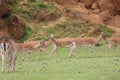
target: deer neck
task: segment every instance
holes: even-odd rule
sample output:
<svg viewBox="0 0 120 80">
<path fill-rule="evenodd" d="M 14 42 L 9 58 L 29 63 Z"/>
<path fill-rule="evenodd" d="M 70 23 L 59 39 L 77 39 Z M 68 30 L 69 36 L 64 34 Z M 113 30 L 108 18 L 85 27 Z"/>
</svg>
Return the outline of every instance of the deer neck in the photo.
<svg viewBox="0 0 120 80">
<path fill-rule="evenodd" d="M 57 44 L 55 39 L 51 39 L 51 43 L 56 44 Z"/>
<path fill-rule="evenodd" d="M 52 42 L 54 46 L 54 48 L 57 48 L 58 46 L 57 42 L 54 38 L 54 40 L 52 40 Z"/>
</svg>

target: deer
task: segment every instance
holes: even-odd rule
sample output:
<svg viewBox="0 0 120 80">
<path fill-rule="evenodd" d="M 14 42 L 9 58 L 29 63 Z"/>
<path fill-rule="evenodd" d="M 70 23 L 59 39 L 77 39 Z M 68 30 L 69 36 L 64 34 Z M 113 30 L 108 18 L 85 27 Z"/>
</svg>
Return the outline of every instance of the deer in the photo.
<svg viewBox="0 0 120 80">
<path fill-rule="evenodd" d="M 15 70 L 15 62 L 17 57 L 17 53 L 15 41 L 11 39 L 3 39 L 2 41 L 1 39 L 0 46 L 0 53 L 2 60 L 2 74 L 4 71 L 4 67 L 5 61 L 6 59 L 6 63 L 8 68 L 8 72 L 10 72 L 10 68 L 13 73 Z"/>
<path fill-rule="evenodd" d="M 50 36 L 47 37 L 50 39 L 50 43 L 52 43 L 54 45 L 54 48 L 51 50 L 49 58 L 51 58 L 52 55 L 55 51 L 58 55 L 59 53 L 58 50 L 60 47 L 67 47 L 67 46 L 71 46 L 70 54 L 72 54 L 73 51 L 76 51 L 74 50 L 75 48 L 74 47 L 76 43 L 75 43 L 74 39 L 75 40 L 75 38 L 70 38 L 68 37 L 69 38 L 55 39 L 55 38 L 53 34 L 50 34 Z M 81 38 L 84 37 L 84 34 L 81 34 L 79 37 Z M 75 43 L 75 44 L 74 43 Z"/>
<path fill-rule="evenodd" d="M 16 43 L 17 49 L 18 51 L 23 53 L 24 55 L 24 57 L 23 62 L 24 60 L 27 61 L 28 59 L 29 53 L 34 53 L 32 52 L 38 49 L 41 51 L 46 51 L 46 55 L 47 53 L 46 47 L 44 41 L 40 40 L 42 41 L 30 41 L 22 43 Z"/>
<path fill-rule="evenodd" d="M 76 52 L 79 47 L 77 44 L 76 39 L 81 39 L 86 35 L 82 34 L 78 37 L 73 39 L 70 50 L 69 57 L 72 57 L 74 53 L 77 57 L 77 53 Z"/>
<path fill-rule="evenodd" d="M 86 37 L 82 36 L 75 38 L 72 44 L 72 46 L 70 52 L 69 57 L 72 57 L 73 53 L 76 53 L 76 51 L 79 47 L 83 46 L 87 46 L 91 49 L 93 50 L 93 48 L 95 48 L 98 43 L 103 39 L 104 39 L 103 31 L 100 36 L 96 38 L 94 37 Z"/>
<path fill-rule="evenodd" d="M 67 38 L 59 39 L 55 39 L 53 34 L 49 34 L 51 35 L 47 37 L 50 39 L 50 44 L 51 42 L 54 46 L 54 48 L 50 51 L 50 55 L 49 58 L 51 58 L 53 53 L 56 52 L 58 54 L 59 54 L 58 50 L 59 48 L 64 46 L 69 45 L 72 43 L 73 39 L 74 38 Z"/>
<path fill-rule="evenodd" d="M 113 38 L 107 39 L 107 44 L 108 48 L 110 48 L 116 49 L 120 44 L 120 38 L 119 37 L 117 38 Z M 108 49 L 106 50 L 108 53 Z M 115 51 L 116 51 L 116 50 L 115 49 Z"/>
<path fill-rule="evenodd" d="M 69 56 L 70 57 L 74 56 L 73 55 L 73 53 L 77 56 L 76 52 L 78 48 L 77 44 L 75 40 L 75 38 L 72 42 L 70 51 Z"/>
</svg>

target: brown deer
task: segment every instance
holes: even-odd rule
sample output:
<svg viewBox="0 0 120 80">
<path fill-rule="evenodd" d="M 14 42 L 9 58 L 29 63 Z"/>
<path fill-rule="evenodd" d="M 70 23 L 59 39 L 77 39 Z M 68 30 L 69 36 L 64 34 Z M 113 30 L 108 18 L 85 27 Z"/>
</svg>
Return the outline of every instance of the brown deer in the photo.
<svg viewBox="0 0 120 80">
<path fill-rule="evenodd" d="M 72 57 L 74 53 L 77 57 L 77 53 L 76 52 L 79 46 L 78 46 L 76 41 L 78 40 L 76 39 L 82 39 L 84 36 L 84 34 L 81 34 L 79 37 L 75 38 L 74 39 L 72 42 L 70 51 L 69 56 L 70 57 Z"/>
<path fill-rule="evenodd" d="M 117 38 L 111 38 L 107 40 L 107 42 L 108 48 L 113 48 L 116 49 L 120 44 L 120 38 L 119 37 Z M 108 52 L 108 49 L 106 51 Z M 115 51 L 116 51 L 116 50 L 115 49 Z"/>
<path fill-rule="evenodd" d="M 10 67 L 11 69 L 11 71 L 14 72 L 15 70 L 15 61 L 17 57 L 17 53 L 16 46 L 15 42 L 11 39 L 3 39 L 2 41 L 1 39 L 0 46 L 0 52 L 2 60 L 2 74 L 4 71 L 4 66 L 5 60 L 6 58 L 6 63 L 8 68 L 8 72 L 10 72 Z"/>
<path fill-rule="evenodd" d="M 41 51 L 46 51 L 47 54 L 47 52 L 46 47 L 44 41 L 27 41 L 29 42 L 20 43 L 16 43 L 17 49 L 18 51 L 23 53 L 24 55 L 24 59 L 22 60 L 28 60 L 29 53 L 34 53 L 32 52 L 38 49 Z"/>
<path fill-rule="evenodd" d="M 96 46 L 103 38 L 103 33 L 101 33 L 101 34 L 98 38 L 90 37 L 85 37 L 83 36 L 75 38 L 72 44 L 72 45 L 69 56 L 70 57 L 74 54 L 72 53 L 76 53 L 76 50 L 81 46 L 89 46 L 90 50 L 92 47 L 92 49 L 96 47 Z"/>
<path fill-rule="evenodd" d="M 51 34 L 52 35 L 48 36 L 50 40 L 50 44 L 51 42 L 54 46 L 55 47 L 51 50 L 49 58 L 51 58 L 52 55 L 55 51 L 58 55 L 59 54 L 58 51 L 59 48 L 64 46 L 69 45 L 71 44 L 74 38 L 67 38 L 59 39 L 55 39 L 53 35 Z"/>
</svg>

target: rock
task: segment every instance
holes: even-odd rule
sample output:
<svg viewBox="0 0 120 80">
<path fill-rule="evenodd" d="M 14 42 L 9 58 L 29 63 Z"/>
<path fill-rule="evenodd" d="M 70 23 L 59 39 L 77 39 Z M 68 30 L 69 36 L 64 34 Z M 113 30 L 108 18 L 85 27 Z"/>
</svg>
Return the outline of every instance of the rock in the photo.
<svg viewBox="0 0 120 80">
<path fill-rule="evenodd" d="M 119 27 L 120 29 L 120 21 L 119 23 L 120 19 L 120 15 L 115 15 L 117 16 L 112 17 L 111 21 L 110 19 L 108 25 L 113 26 Z"/>
</svg>

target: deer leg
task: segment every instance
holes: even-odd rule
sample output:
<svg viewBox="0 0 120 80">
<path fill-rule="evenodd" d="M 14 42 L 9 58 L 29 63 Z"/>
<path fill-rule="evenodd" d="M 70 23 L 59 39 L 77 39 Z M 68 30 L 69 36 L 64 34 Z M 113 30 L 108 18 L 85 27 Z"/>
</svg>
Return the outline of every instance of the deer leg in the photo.
<svg viewBox="0 0 120 80">
<path fill-rule="evenodd" d="M 24 57 L 23 61 L 28 61 L 29 52 L 27 51 L 28 52 L 24 52 Z"/>
<path fill-rule="evenodd" d="M 7 66 L 8 71 L 7 69 L 8 73 L 10 72 L 11 62 L 11 56 L 9 56 L 6 61 L 7 65 Z"/>
<path fill-rule="evenodd" d="M 14 60 L 12 56 L 11 68 L 12 72 L 14 72 Z"/>
<path fill-rule="evenodd" d="M 5 55 L 1 52 L 2 64 L 2 74 L 4 71 L 4 65 Z"/>
<path fill-rule="evenodd" d="M 94 51 L 93 50 L 93 46 L 91 45 L 89 45 L 89 48 L 87 53 L 90 55 L 90 52 Z"/>
<path fill-rule="evenodd" d="M 110 46 L 106 47 L 105 55 L 107 53 L 109 53 L 111 47 L 112 49 L 112 46 L 111 46 Z"/>
<path fill-rule="evenodd" d="M 47 49 L 43 48 L 41 48 L 40 52 L 45 52 L 46 56 L 48 53 Z"/>
<path fill-rule="evenodd" d="M 116 44 L 113 48 L 115 52 L 116 55 L 117 53 L 117 48 Z"/>
<path fill-rule="evenodd" d="M 77 50 L 76 48 L 75 52 L 75 56 L 78 57 Z"/>
<path fill-rule="evenodd" d="M 72 57 L 74 52 L 75 52 L 75 48 L 73 47 L 71 47 L 69 57 Z"/>
<path fill-rule="evenodd" d="M 109 53 L 109 49 L 111 49 L 107 47 L 105 52 L 106 53 L 104 54 Z"/>
<path fill-rule="evenodd" d="M 72 47 L 70 50 L 69 57 L 72 57 L 72 51 L 73 53 Z"/>
<path fill-rule="evenodd" d="M 48 53 L 47 49 L 44 49 L 46 56 Z"/>
<path fill-rule="evenodd" d="M 28 57 L 30 53 L 31 52 L 26 52 L 25 61 L 28 61 Z"/>
<path fill-rule="evenodd" d="M 25 61 L 26 57 L 26 53 L 23 51 L 20 52 L 22 53 L 24 57 L 23 57 L 22 61 Z"/>
<path fill-rule="evenodd" d="M 12 61 L 12 67 L 11 65 L 12 69 L 12 72 L 16 71 L 15 70 L 15 61 L 17 57 L 17 56 L 13 58 Z"/>
<path fill-rule="evenodd" d="M 11 69 L 13 73 L 15 70 L 15 63 L 16 57 L 17 59 L 16 53 L 13 53 L 12 60 L 12 62 Z"/>
<path fill-rule="evenodd" d="M 49 59 L 50 58 L 51 58 L 53 53 L 55 50 L 56 49 L 52 49 L 50 53 Z"/>
<path fill-rule="evenodd" d="M 55 50 L 57 55 L 59 56 L 57 57 L 61 57 L 59 55 L 58 49 Z"/>
<path fill-rule="evenodd" d="M 50 58 L 51 58 L 53 53 L 57 50 L 57 48 L 53 48 L 50 53 L 49 59 Z"/>
</svg>

